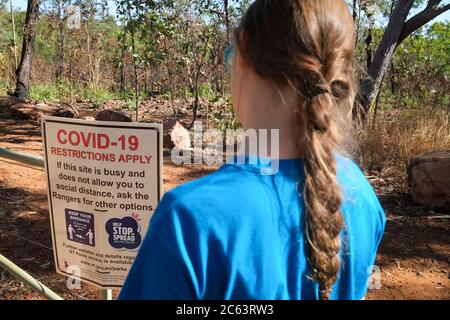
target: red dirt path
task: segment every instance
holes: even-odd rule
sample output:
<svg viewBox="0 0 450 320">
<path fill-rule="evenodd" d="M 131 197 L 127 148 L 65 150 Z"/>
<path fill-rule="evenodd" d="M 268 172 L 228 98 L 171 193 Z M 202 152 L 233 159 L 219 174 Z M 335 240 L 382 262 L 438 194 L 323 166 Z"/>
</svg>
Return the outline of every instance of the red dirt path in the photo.
<svg viewBox="0 0 450 320">
<path fill-rule="evenodd" d="M 381 288 L 369 291 L 367 299 L 450 299 L 450 219 L 436 219 L 421 215 L 425 209 L 412 207 L 405 198 L 395 195 L 383 195 L 381 197 L 388 219 L 386 233 L 377 258 L 377 264 L 381 269 Z M 43 170 L 17 164 L 12 161 L 0 159 L 0 252 L 36 277 L 42 282 L 66 299 L 97 299 L 100 291 L 88 285 L 83 285 L 81 290 L 69 291 L 66 287 L 66 279 L 54 272 L 51 238 L 49 228 L 48 209 L 45 186 L 45 178 Z M 0 146 L 37 155 L 42 155 L 40 125 L 36 122 L 0 119 Z M 204 175 L 214 169 L 206 166 L 190 166 L 176 167 L 166 159 L 164 165 L 164 187 L 166 191 L 180 184 Z M 0 269 L 0 299 L 40 299 L 40 297 L 4 271 Z M 400 215 L 406 202 L 410 215 Z"/>
</svg>

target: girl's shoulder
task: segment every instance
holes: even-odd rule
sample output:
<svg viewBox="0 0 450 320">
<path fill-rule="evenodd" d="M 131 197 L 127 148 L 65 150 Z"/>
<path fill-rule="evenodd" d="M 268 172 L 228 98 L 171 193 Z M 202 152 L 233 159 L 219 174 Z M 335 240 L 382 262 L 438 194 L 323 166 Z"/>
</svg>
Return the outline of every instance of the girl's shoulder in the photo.
<svg viewBox="0 0 450 320">
<path fill-rule="evenodd" d="M 341 156 L 338 160 L 338 177 L 343 195 L 343 202 L 342 211 L 347 222 L 352 224 L 355 229 L 366 230 L 370 227 L 371 230 L 376 230 L 376 241 L 378 245 L 384 230 L 386 222 L 386 218 L 384 210 L 374 189 L 364 173 L 358 165 L 352 160 Z"/>
<path fill-rule="evenodd" d="M 341 186 L 342 191 L 344 195 L 344 201 L 356 202 L 359 201 L 365 201 L 374 202 L 373 204 L 377 206 L 379 205 L 378 198 L 373 188 L 368 179 L 357 163 L 348 157 L 341 156 L 337 156 L 337 176 Z"/>
<path fill-rule="evenodd" d="M 272 179 L 258 173 L 259 167 L 247 165 L 225 165 L 201 178 L 183 184 L 165 193 L 152 218 L 152 224 L 157 224 L 166 217 L 176 215 L 176 219 L 185 220 L 195 220 L 202 224 L 212 223 L 216 225 L 222 223 L 246 223 L 240 220 L 250 220 L 271 208 L 272 204 L 271 194 L 275 192 Z M 373 218 L 384 220 L 384 212 L 370 183 L 358 165 L 350 158 L 338 155 L 337 160 L 337 175 L 343 194 L 343 207 L 347 213 L 364 211 Z M 294 179 L 298 174 L 291 175 L 292 170 L 286 176 L 286 163 L 283 163 L 280 175 L 284 179 Z M 295 184 L 290 181 L 286 185 L 295 188 Z M 301 166 L 301 162 L 296 161 L 294 165 Z M 297 178 L 301 181 L 301 172 Z M 283 192 L 291 192 L 283 188 Z M 246 214 L 241 214 L 244 210 Z"/>
<path fill-rule="evenodd" d="M 152 224 L 158 224 L 159 220 L 163 220 L 163 217 L 169 215 L 178 215 L 182 219 L 194 219 L 205 222 L 208 220 L 212 221 L 214 216 L 221 221 L 220 214 L 224 211 L 232 212 L 244 203 L 251 203 L 256 193 L 264 188 L 257 183 L 258 177 L 250 172 L 244 170 L 240 170 L 233 166 L 224 165 L 221 168 L 202 177 L 180 185 L 165 193 L 152 218 Z"/>
</svg>

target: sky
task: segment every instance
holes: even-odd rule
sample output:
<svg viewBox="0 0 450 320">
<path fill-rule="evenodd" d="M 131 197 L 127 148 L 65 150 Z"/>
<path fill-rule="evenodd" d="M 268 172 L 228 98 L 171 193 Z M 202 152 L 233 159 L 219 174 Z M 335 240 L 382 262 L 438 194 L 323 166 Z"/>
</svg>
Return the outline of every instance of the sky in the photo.
<svg viewBox="0 0 450 320">
<path fill-rule="evenodd" d="M 12 0 L 13 8 L 16 10 L 25 10 L 27 5 L 27 0 Z M 450 11 L 448 11 L 443 14 L 442 14 L 434 20 L 432 21 L 450 21 Z M 109 5 L 110 3 L 110 8 L 111 14 L 115 15 L 115 8 L 114 1 L 112 0 L 108 0 Z"/>
</svg>

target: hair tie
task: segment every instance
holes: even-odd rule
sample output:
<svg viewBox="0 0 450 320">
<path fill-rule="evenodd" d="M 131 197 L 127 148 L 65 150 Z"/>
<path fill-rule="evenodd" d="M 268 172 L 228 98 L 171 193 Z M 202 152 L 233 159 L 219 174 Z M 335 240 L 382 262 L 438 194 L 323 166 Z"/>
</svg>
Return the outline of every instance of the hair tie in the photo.
<svg viewBox="0 0 450 320">
<path fill-rule="evenodd" d="M 322 83 L 323 84 L 319 84 L 315 85 L 312 93 L 313 93 L 312 97 L 317 96 L 321 94 L 330 94 L 332 93 L 331 88 L 332 87 L 328 84 Z"/>
<path fill-rule="evenodd" d="M 316 72 L 306 72 L 301 79 L 302 87 L 301 91 L 307 98 L 311 99 L 319 95 L 324 94 L 332 94 L 331 84 L 326 83 L 324 77 L 320 74 Z"/>
</svg>

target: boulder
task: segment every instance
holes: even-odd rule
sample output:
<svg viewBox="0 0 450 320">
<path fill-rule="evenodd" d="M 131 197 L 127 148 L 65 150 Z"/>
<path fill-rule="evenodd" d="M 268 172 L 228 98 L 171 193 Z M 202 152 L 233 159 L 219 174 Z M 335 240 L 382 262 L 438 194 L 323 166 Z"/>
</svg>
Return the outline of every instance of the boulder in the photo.
<svg viewBox="0 0 450 320">
<path fill-rule="evenodd" d="M 95 120 L 99 121 L 128 122 L 132 122 L 132 118 L 126 113 L 119 111 L 109 109 L 107 110 L 103 110 L 98 113 L 95 118 Z"/>
<path fill-rule="evenodd" d="M 16 116 L 14 110 L 11 110 L 11 107 L 17 104 L 26 104 L 25 100 L 10 96 L 1 96 L 0 99 L 0 115 L 4 117 L 14 117 Z"/>
<path fill-rule="evenodd" d="M 0 96 L 0 109 L 4 108 L 5 107 L 9 107 L 15 104 L 21 103 L 25 103 L 26 101 L 22 99 L 16 98 L 18 97 L 8 96 Z"/>
<path fill-rule="evenodd" d="M 57 117 L 74 118 L 78 118 L 79 116 L 79 114 L 77 110 L 72 106 L 66 103 L 61 103 L 61 105 L 58 110 L 55 111 L 52 115 Z"/>
<path fill-rule="evenodd" d="M 17 103 L 19 104 L 15 104 L 10 107 L 10 115 L 11 117 L 16 119 L 31 120 L 40 120 L 40 118 L 45 114 L 39 109 L 34 106 L 27 103 Z"/>
<path fill-rule="evenodd" d="M 450 150 L 445 151 L 432 151 L 413 157 L 410 161 L 410 165 L 408 169 L 408 178 L 413 201 L 418 204 L 429 207 L 438 211 L 450 212 Z"/>
<path fill-rule="evenodd" d="M 17 119 L 24 120 L 39 120 L 44 115 L 51 115 L 54 113 L 54 109 L 45 104 L 38 104 L 30 103 L 18 98 L 6 96 L 7 97 L 0 97 L 0 116 Z"/>
<path fill-rule="evenodd" d="M 177 112 L 181 115 L 187 115 L 189 113 L 187 109 L 188 108 L 182 107 L 184 108 L 182 108 Z"/>
<path fill-rule="evenodd" d="M 184 123 L 177 119 L 172 117 L 164 119 L 163 124 L 164 131 L 163 140 L 163 147 L 171 149 L 175 147 L 179 149 L 190 149 L 190 135 Z"/>
</svg>

